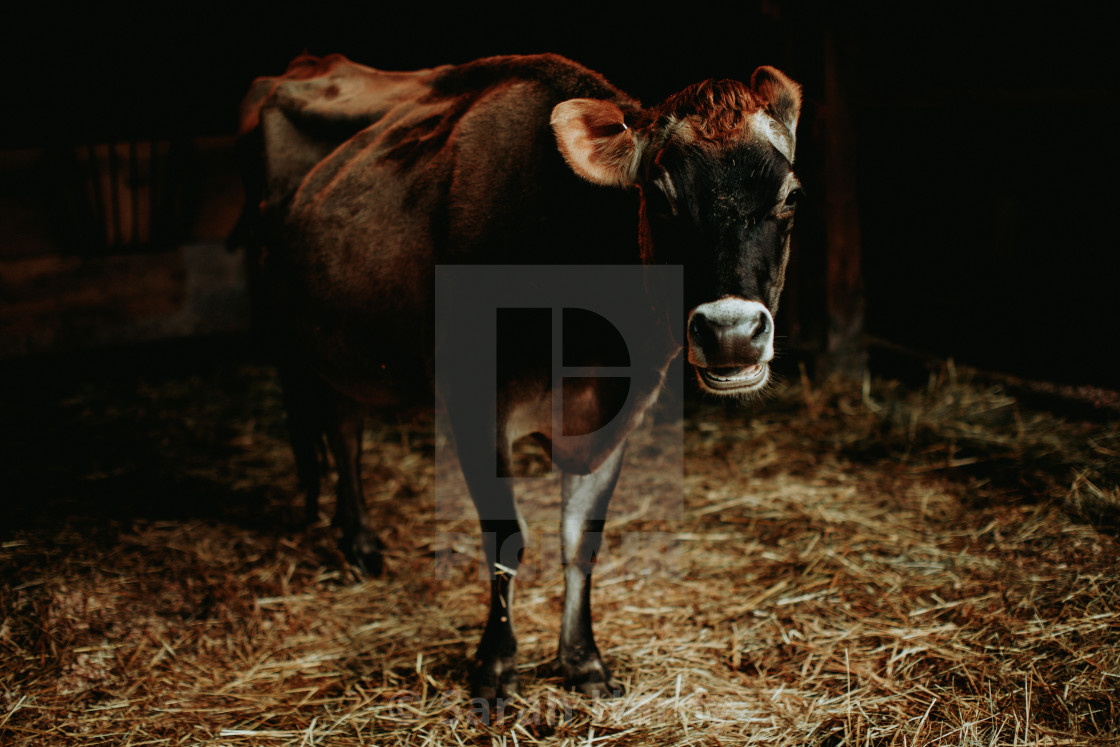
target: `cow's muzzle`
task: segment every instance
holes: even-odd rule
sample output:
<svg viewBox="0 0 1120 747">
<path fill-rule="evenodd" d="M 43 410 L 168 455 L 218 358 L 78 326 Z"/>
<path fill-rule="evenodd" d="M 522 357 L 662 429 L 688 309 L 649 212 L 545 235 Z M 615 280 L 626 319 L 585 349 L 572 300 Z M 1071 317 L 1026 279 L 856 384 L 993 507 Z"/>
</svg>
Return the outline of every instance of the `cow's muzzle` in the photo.
<svg viewBox="0 0 1120 747">
<path fill-rule="evenodd" d="M 774 324 L 771 314 L 763 304 L 734 297 L 725 297 L 717 301 L 703 304 L 691 311 L 688 325 L 689 361 L 696 369 L 701 387 L 714 394 L 729 395 L 749 394 L 762 388 L 769 379 L 769 362 L 774 356 L 773 339 Z"/>
</svg>

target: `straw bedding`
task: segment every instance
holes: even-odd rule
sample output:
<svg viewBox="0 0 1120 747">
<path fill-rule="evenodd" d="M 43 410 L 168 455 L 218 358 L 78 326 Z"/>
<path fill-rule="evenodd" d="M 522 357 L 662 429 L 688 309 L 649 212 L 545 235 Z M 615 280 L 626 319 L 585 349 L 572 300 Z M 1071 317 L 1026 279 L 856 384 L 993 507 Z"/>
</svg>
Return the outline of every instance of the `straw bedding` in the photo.
<svg viewBox="0 0 1120 747">
<path fill-rule="evenodd" d="M 628 690 L 620 700 L 587 702 L 564 691 L 549 666 L 558 632 L 561 586 L 552 536 L 555 478 L 526 483 L 532 539 L 515 600 L 525 699 L 488 713 L 466 693 L 467 667 L 483 623 L 487 589 L 479 579 L 474 518 L 454 511 L 454 472 L 430 416 L 391 413 L 369 422 L 365 469 L 370 510 L 389 549 L 384 578 L 362 579 L 344 565 L 329 524 L 329 499 L 319 524 L 304 528 L 274 372 L 242 355 L 52 375 L 25 374 L 23 395 L 9 385 L 4 402 L 4 523 L 0 530 L 0 745 L 59 745 L 1071 745 L 1120 743 L 1120 572 L 1117 537 L 1120 431 L 1116 424 L 1067 420 L 1029 408 L 1002 389 L 943 365 L 920 387 L 879 379 L 816 382 L 792 375 L 765 401 L 735 408 L 688 398 L 683 422 L 662 413 L 634 437 L 596 577 L 594 608 L 599 646 Z M 525 474 L 547 474 L 547 468 L 530 449 L 518 450 Z"/>
</svg>

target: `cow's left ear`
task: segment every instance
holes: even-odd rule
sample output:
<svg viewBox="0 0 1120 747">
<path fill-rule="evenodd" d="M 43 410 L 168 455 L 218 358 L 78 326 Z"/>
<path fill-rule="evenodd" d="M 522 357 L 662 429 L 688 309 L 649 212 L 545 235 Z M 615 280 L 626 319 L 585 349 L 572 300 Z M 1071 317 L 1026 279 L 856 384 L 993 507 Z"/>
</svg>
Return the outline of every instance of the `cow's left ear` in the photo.
<svg viewBox="0 0 1120 747">
<path fill-rule="evenodd" d="M 609 186 L 629 186 L 636 182 L 640 157 L 640 149 L 634 131 L 626 125 L 623 111 L 612 102 L 594 99 L 571 99 L 554 106 L 550 120 L 560 152 L 575 173 L 593 183 Z"/>
<path fill-rule="evenodd" d="M 788 129 L 792 146 L 795 138 L 801 103 L 801 90 L 799 85 L 775 68 L 768 66 L 761 66 L 751 76 L 751 87 L 759 97 L 765 101 L 767 111 Z"/>
</svg>

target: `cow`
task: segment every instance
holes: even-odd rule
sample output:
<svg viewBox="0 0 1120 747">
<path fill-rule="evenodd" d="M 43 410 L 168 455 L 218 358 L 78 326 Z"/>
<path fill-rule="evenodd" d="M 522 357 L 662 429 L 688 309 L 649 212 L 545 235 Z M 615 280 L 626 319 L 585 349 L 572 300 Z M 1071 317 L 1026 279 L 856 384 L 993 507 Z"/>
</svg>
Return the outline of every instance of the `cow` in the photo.
<svg viewBox="0 0 1120 747">
<path fill-rule="evenodd" d="M 319 58 L 304 54 L 282 75 L 255 79 L 241 109 L 248 196 L 245 225 L 258 251 L 259 289 L 278 354 L 293 451 L 310 518 L 316 517 L 324 438 L 339 474 L 335 518 L 345 556 L 369 573 L 380 574 L 382 546 L 364 511 L 360 473 L 362 418 L 367 409 L 436 401 L 448 413 L 463 474 L 479 514 L 490 578 L 490 608 L 470 676 L 473 695 L 492 701 L 517 695 L 519 686 L 511 605 L 514 575 L 521 559 L 522 530 L 510 481 L 510 444 L 527 434 L 537 438 L 562 474 L 561 551 L 565 588 L 557 664 L 567 686 L 590 696 L 617 695 L 622 691 L 596 646 L 591 624 L 590 575 L 628 436 L 657 397 L 671 362 L 683 349 L 700 390 L 721 397 L 752 397 L 766 386 L 774 350 L 774 320 L 789 258 L 791 230 L 801 190 L 793 170 L 800 87 L 773 67 L 758 67 L 748 82 L 708 79 L 648 108 L 581 65 L 557 55 L 502 56 L 408 72 L 383 72 L 335 55 Z M 636 266 L 683 266 L 682 304 L 672 310 L 651 287 L 639 315 L 649 332 L 623 342 L 631 372 L 624 388 L 610 377 L 553 379 L 549 343 L 540 341 L 539 328 L 513 320 L 501 334 L 494 372 L 492 397 L 479 399 L 468 384 L 473 342 L 464 338 L 471 327 L 444 329 L 436 322 L 437 267 L 452 266 Z M 617 340 L 573 316 L 575 355 L 582 366 L 608 365 L 619 355 Z M 556 432 L 556 401 L 576 436 Z"/>
</svg>

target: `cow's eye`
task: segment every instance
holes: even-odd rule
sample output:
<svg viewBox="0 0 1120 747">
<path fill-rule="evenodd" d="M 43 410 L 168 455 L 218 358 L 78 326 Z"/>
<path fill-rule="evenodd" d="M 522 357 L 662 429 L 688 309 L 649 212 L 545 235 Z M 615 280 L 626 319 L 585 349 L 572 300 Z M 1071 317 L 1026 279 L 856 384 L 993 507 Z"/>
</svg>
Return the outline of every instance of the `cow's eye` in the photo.
<svg viewBox="0 0 1120 747">
<path fill-rule="evenodd" d="M 793 209 L 802 199 L 804 194 L 802 188 L 795 188 L 788 193 L 783 207 L 787 210 Z"/>
</svg>

